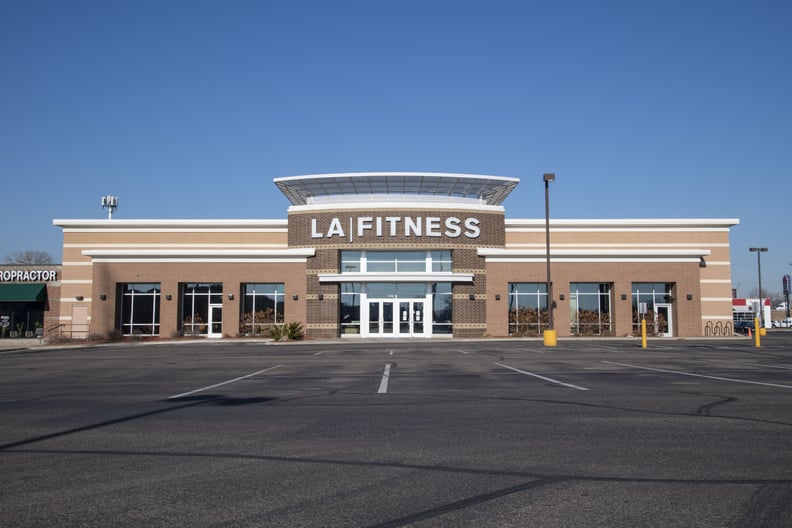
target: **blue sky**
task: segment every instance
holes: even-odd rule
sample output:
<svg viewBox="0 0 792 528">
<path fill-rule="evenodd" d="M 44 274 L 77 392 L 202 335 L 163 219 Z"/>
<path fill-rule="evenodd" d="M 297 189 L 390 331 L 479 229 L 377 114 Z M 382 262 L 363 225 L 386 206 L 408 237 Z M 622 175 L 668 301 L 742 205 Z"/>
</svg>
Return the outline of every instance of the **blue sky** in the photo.
<svg viewBox="0 0 792 528">
<path fill-rule="evenodd" d="M 588 1 L 582 0 L 217 1 L 185 0 L 146 1 L 7 0 L 0 2 L 0 164 L 3 228 L 0 256 L 28 249 L 47 251 L 60 262 L 62 234 L 52 218 L 105 218 L 99 197 L 113 193 L 121 198 L 115 218 L 285 218 L 288 203 L 272 183 L 272 178 L 313 173 L 398 170 L 471 173 L 518 177 L 523 181 L 505 203 L 508 218 L 543 218 L 543 172 L 557 173 L 551 192 L 551 215 L 558 218 L 740 218 L 731 235 L 733 285 L 742 296 L 758 286 L 756 258 L 749 246 L 768 246 L 762 260 L 763 287 L 780 292 L 781 275 L 792 272 L 790 181 L 792 166 L 792 2 L 781 0 Z"/>
</svg>

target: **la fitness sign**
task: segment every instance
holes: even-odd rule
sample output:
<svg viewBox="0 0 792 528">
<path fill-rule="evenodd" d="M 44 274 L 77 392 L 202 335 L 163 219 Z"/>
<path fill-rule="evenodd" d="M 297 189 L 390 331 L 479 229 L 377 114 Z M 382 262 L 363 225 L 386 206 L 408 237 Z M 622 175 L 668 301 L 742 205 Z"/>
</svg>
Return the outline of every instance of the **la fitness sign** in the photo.
<svg viewBox="0 0 792 528">
<path fill-rule="evenodd" d="M 481 233 L 481 221 L 475 217 L 460 218 L 452 216 L 445 218 L 434 216 L 361 216 L 350 218 L 333 217 L 323 223 L 317 218 L 311 218 L 311 239 L 347 239 L 351 241 L 355 238 L 359 239 L 372 235 L 379 238 L 392 237 L 417 238 L 429 237 L 436 238 L 444 237 L 477 239 Z"/>
<path fill-rule="evenodd" d="M 33 270 L 4 270 L 0 271 L 0 280 L 3 282 L 29 282 L 52 281 L 57 281 L 57 270 Z"/>
</svg>

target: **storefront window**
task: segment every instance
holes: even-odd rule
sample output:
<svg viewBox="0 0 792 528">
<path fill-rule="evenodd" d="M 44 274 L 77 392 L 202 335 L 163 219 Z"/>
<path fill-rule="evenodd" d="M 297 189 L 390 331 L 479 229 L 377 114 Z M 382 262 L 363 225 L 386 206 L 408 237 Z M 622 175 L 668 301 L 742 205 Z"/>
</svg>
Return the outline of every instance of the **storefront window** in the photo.
<svg viewBox="0 0 792 528">
<path fill-rule="evenodd" d="M 674 284 L 670 283 L 632 283 L 632 317 L 633 335 L 637 336 L 641 336 L 641 304 L 645 302 L 646 306 L 645 318 L 649 332 L 660 331 L 667 329 L 668 323 L 667 317 L 663 311 L 657 313 L 656 304 L 669 304 L 673 301 L 672 294 Z"/>
<path fill-rule="evenodd" d="M 600 335 L 607 336 L 612 335 L 611 306 L 611 284 L 605 283 L 570 283 L 570 330 L 572 335 Z"/>
<path fill-rule="evenodd" d="M 425 251 L 366 251 L 367 272 L 421 272 L 426 271 L 426 264 L 427 256 Z"/>
<path fill-rule="evenodd" d="M 203 335 L 209 333 L 211 320 L 209 308 L 210 304 L 222 306 L 222 283 L 186 283 L 181 285 L 182 295 L 182 330 L 185 335 Z"/>
<path fill-rule="evenodd" d="M 31 337 L 36 330 L 42 330 L 46 302 L 0 302 L 0 338 L 11 337 Z"/>
<path fill-rule="evenodd" d="M 449 250 L 443 250 L 441 251 L 431 251 L 431 260 L 432 264 L 431 271 L 436 272 L 452 272 L 452 252 Z"/>
<path fill-rule="evenodd" d="M 452 270 L 452 252 L 448 250 L 438 250 L 436 251 L 341 251 L 341 273 L 363 272 L 368 273 L 401 273 L 424 272 L 447 272 Z"/>
<path fill-rule="evenodd" d="M 509 283 L 509 318 L 509 336 L 539 336 L 548 326 L 547 301 L 547 283 Z"/>
<path fill-rule="evenodd" d="M 366 292 L 369 299 L 375 298 L 379 299 L 396 298 L 425 298 L 427 286 L 425 283 L 369 283 L 366 287 Z"/>
<path fill-rule="evenodd" d="M 131 283 L 120 285 L 121 299 L 121 305 L 120 324 L 122 335 L 127 336 L 158 336 L 160 327 L 160 283 Z"/>
<path fill-rule="evenodd" d="M 398 334 L 405 335 L 414 333 L 418 335 L 452 334 L 452 283 L 408 282 L 379 282 L 380 278 L 369 282 L 342 282 L 340 286 L 340 323 L 342 335 L 355 333 L 385 335 Z M 365 274 L 414 274 L 447 273 L 452 271 L 452 250 L 416 250 L 410 251 L 350 250 L 340 252 L 340 271 L 342 275 L 346 273 Z M 361 321 L 368 318 L 368 327 L 361 327 Z M 430 313 L 432 322 L 431 331 L 428 325 Z M 394 326 L 394 316 L 400 325 Z M 402 304 L 393 304 L 398 299 Z M 427 298 L 431 292 L 431 301 Z"/>
<path fill-rule="evenodd" d="M 341 320 L 341 334 L 360 334 L 361 304 L 361 284 L 357 283 L 341 283 L 341 290 L 340 314 Z"/>
<path fill-rule="evenodd" d="M 361 251 L 341 251 L 341 272 L 344 273 L 361 272 Z"/>
<path fill-rule="evenodd" d="M 284 308 L 285 300 L 283 283 L 248 283 L 242 285 L 243 296 L 240 317 L 240 334 L 247 335 L 260 334 L 267 331 L 271 325 L 284 323 Z"/>
<path fill-rule="evenodd" d="M 432 332 L 435 335 L 442 334 L 449 335 L 453 333 L 452 316 L 453 318 L 452 305 L 452 288 L 451 283 L 436 283 L 432 285 L 432 301 L 433 309 Z"/>
</svg>

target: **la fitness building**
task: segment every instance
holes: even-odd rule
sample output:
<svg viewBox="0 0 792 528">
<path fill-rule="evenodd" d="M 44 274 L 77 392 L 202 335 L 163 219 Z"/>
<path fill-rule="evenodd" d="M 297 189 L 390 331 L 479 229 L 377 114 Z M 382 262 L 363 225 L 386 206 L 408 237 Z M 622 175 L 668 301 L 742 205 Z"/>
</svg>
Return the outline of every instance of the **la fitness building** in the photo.
<svg viewBox="0 0 792 528">
<path fill-rule="evenodd" d="M 737 219 L 550 220 L 552 300 L 547 296 L 545 219 L 507 219 L 502 203 L 519 182 L 516 178 L 444 173 L 351 173 L 278 178 L 273 181 L 291 202 L 286 220 L 53 220 L 64 232 L 59 320 L 76 335 L 185 336 L 227 337 L 262 334 L 273 324 L 301 322 L 308 338 L 482 337 L 541 336 L 548 323 L 548 305 L 552 301 L 554 325 L 559 337 L 583 335 L 610 336 L 640 335 L 641 316 L 646 318 L 650 333 L 660 336 L 731 335 L 732 318 L 729 234 Z"/>
</svg>

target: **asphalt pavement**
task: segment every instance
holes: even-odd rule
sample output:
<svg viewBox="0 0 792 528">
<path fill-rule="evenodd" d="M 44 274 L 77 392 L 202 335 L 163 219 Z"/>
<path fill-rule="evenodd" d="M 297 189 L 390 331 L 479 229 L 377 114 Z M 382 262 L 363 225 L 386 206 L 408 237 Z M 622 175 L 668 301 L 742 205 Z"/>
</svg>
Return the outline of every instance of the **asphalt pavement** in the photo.
<svg viewBox="0 0 792 528">
<path fill-rule="evenodd" d="M 542 527 L 792 527 L 792 332 L 776 331 L 763 338 L 760 349 L 749 339 L 650 340 L 647 350 L 636 340 L 559 340 L 557 347 L 544 347 L 541 340 L 490 340 L 350 341 L 286 343 L 219 341 L 128 343 L 12 350 L 0 353 L 0 521 L 3 526 L 160 526 L 373 527 L 377 526 Z"/>
</svg>

